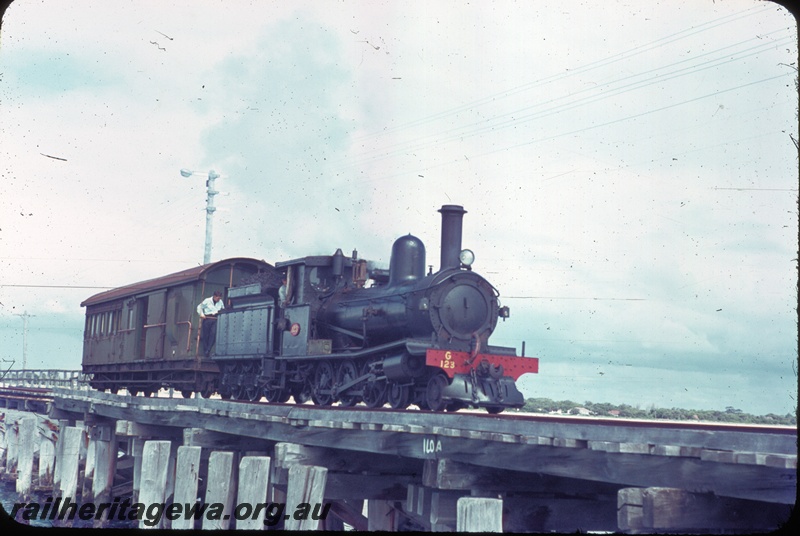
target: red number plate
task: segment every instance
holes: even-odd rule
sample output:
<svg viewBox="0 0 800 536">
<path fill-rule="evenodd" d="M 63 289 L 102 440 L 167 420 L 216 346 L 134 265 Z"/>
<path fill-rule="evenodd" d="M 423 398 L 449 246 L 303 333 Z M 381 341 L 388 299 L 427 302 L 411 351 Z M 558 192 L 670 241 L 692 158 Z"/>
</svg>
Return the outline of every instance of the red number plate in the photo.
<svg viewBox="0 0 800 536">
<path fill-rule="evenodd" d="M 496 367 L 502 365 L 504 370 L 504 376 L 511 376 L 515 381 L 524 373 L 538 373 L 538 358 L 487 354 L 479 354 L 471 361 L 469 353 L 457 351 L 433 349 L 428 349 L 426 355 L 426 365 L 440 368 L 451 378 L 456 374 L 466 374 L 485 359 L 492 365 Z M 472 364 L 467 364 L 469 360 Z"/>
</svg>

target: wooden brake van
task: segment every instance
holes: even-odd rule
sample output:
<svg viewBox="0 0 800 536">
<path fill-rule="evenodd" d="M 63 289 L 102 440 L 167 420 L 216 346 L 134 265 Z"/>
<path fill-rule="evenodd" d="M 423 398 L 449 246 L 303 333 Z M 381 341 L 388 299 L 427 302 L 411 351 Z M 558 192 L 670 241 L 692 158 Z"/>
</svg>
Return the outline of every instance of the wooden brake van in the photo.
<svg viewBox="0 0 800 536">
<path fill-rule="evenodd" d="M 227 307 L 227 290 L 241 281 L 260 272 L 273 270 L 272 266 L 264 261 L 250 258 L 230 258 L 168 275 L 103 292 L 89 298 L 80 305 L 86 307 L 86 316 L 82 362 L 83 373 L 92 374 L 92 387 L 101 390 L 110 389 L 113 393 L 125 387 L 132 394 L 141 393 L 149 395 L 166 386 L 174 387 L 186 396 L 195 391 L 208 397 L 213 391 L 219 372 L 217 365 L 210 359 L 205 358 L 200 347 L 200 320 L 196 310 L 199 303 L 217 290 L 221 291 Z"/>
</svg>

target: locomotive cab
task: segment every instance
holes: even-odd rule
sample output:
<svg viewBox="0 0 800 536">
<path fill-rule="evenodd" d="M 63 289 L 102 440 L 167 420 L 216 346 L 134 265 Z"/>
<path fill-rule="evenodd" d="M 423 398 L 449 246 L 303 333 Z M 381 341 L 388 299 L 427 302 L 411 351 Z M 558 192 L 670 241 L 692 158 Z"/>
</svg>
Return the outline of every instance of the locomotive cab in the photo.
<svg viewBox="0 0 800 536">
<path fill-rule="evenodd" d="M 321 336 L 316 324 L 316 316 L 322 303 L 333 294 L 354 286 L 353 258 L 345 257 L 339 248 L 332 256 L 313 256 L 277 263 L 276 267 L 285 274 L 287 303 L 283 308 L 277 323 L 279 352 L 280 356 L 287 357 L 330 354 L 332 350 L 332 339 Z"/>
</svg>

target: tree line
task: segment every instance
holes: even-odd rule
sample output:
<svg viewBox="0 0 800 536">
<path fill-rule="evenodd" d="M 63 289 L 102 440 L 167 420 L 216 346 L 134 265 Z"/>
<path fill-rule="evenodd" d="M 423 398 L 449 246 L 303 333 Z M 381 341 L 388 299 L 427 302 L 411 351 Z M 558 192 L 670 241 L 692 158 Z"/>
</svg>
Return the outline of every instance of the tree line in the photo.
<svg viewBox="0 0 800 536">
<path fill-rule="evenodd" d="M 693 421 L 704 421 L 761 424 L 786 425 L 797 425 L 796 414 L 779 415 L 772 413 L 765 415 L 753 415 L 728 405 L 725 410 L 705 410 L 674 408 L 658 408 L 653 405 L 646 409 L 626 404 L 596 403 L 588 401 L 581 404 L 570 400 L 555 401 L 548 398 L 528 398 L 523 408 L 519 410 L 523 412 L 552 414 L 556 413 L 576 415 L 586 414 L 601 417 L 613 417 L 647 419 L 661 419 Z"/>
</svg>

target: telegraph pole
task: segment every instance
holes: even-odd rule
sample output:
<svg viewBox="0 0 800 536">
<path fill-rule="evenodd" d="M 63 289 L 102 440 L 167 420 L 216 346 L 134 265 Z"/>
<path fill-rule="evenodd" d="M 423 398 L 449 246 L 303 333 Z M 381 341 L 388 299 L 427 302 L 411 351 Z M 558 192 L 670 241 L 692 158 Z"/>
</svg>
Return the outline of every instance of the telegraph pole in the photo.
<svg viewBox="0 0 800 536">
<path fill-rule="evenodd" d="M 221 176 L 212 169 L 208 173 L 206 183 L 207 188 L 206 211 L 206 229 L 205 238 L 204 257 L 203 264 L 210 264 L 212 243 L 213 214 L 216 210 L 214 203 L 214 196 L 219 193 L 215 188 L 214 184 L 216 179 Z M 193 175 L 199 175 L 200 173 L 185 169 L 181 169 L 180 172 L 183 177 L 187 178 Z"/>
<path fill-rule="evenodd" d="M 36 316 L 34 315 L 29 315 L 25 310 L 23 314 L 15 314 L 23 319 L 23 357 L 22 370 L 26 370 L 27 366 L 27 345 L 28 323 L 28 319 Z"/>
<path fill-rule="evenodd" d="M 219 193 L 219 192 L 214 189 L 214 180 L 220 176 L 215 171 L 211 170 L 208 174 L 207 184 L 206 231 L 204 253 L 204 264 L 210 264 L 212 243 L 213 214 L 216 210 L 214 204 L 214 196 Z"/>
</svg>

